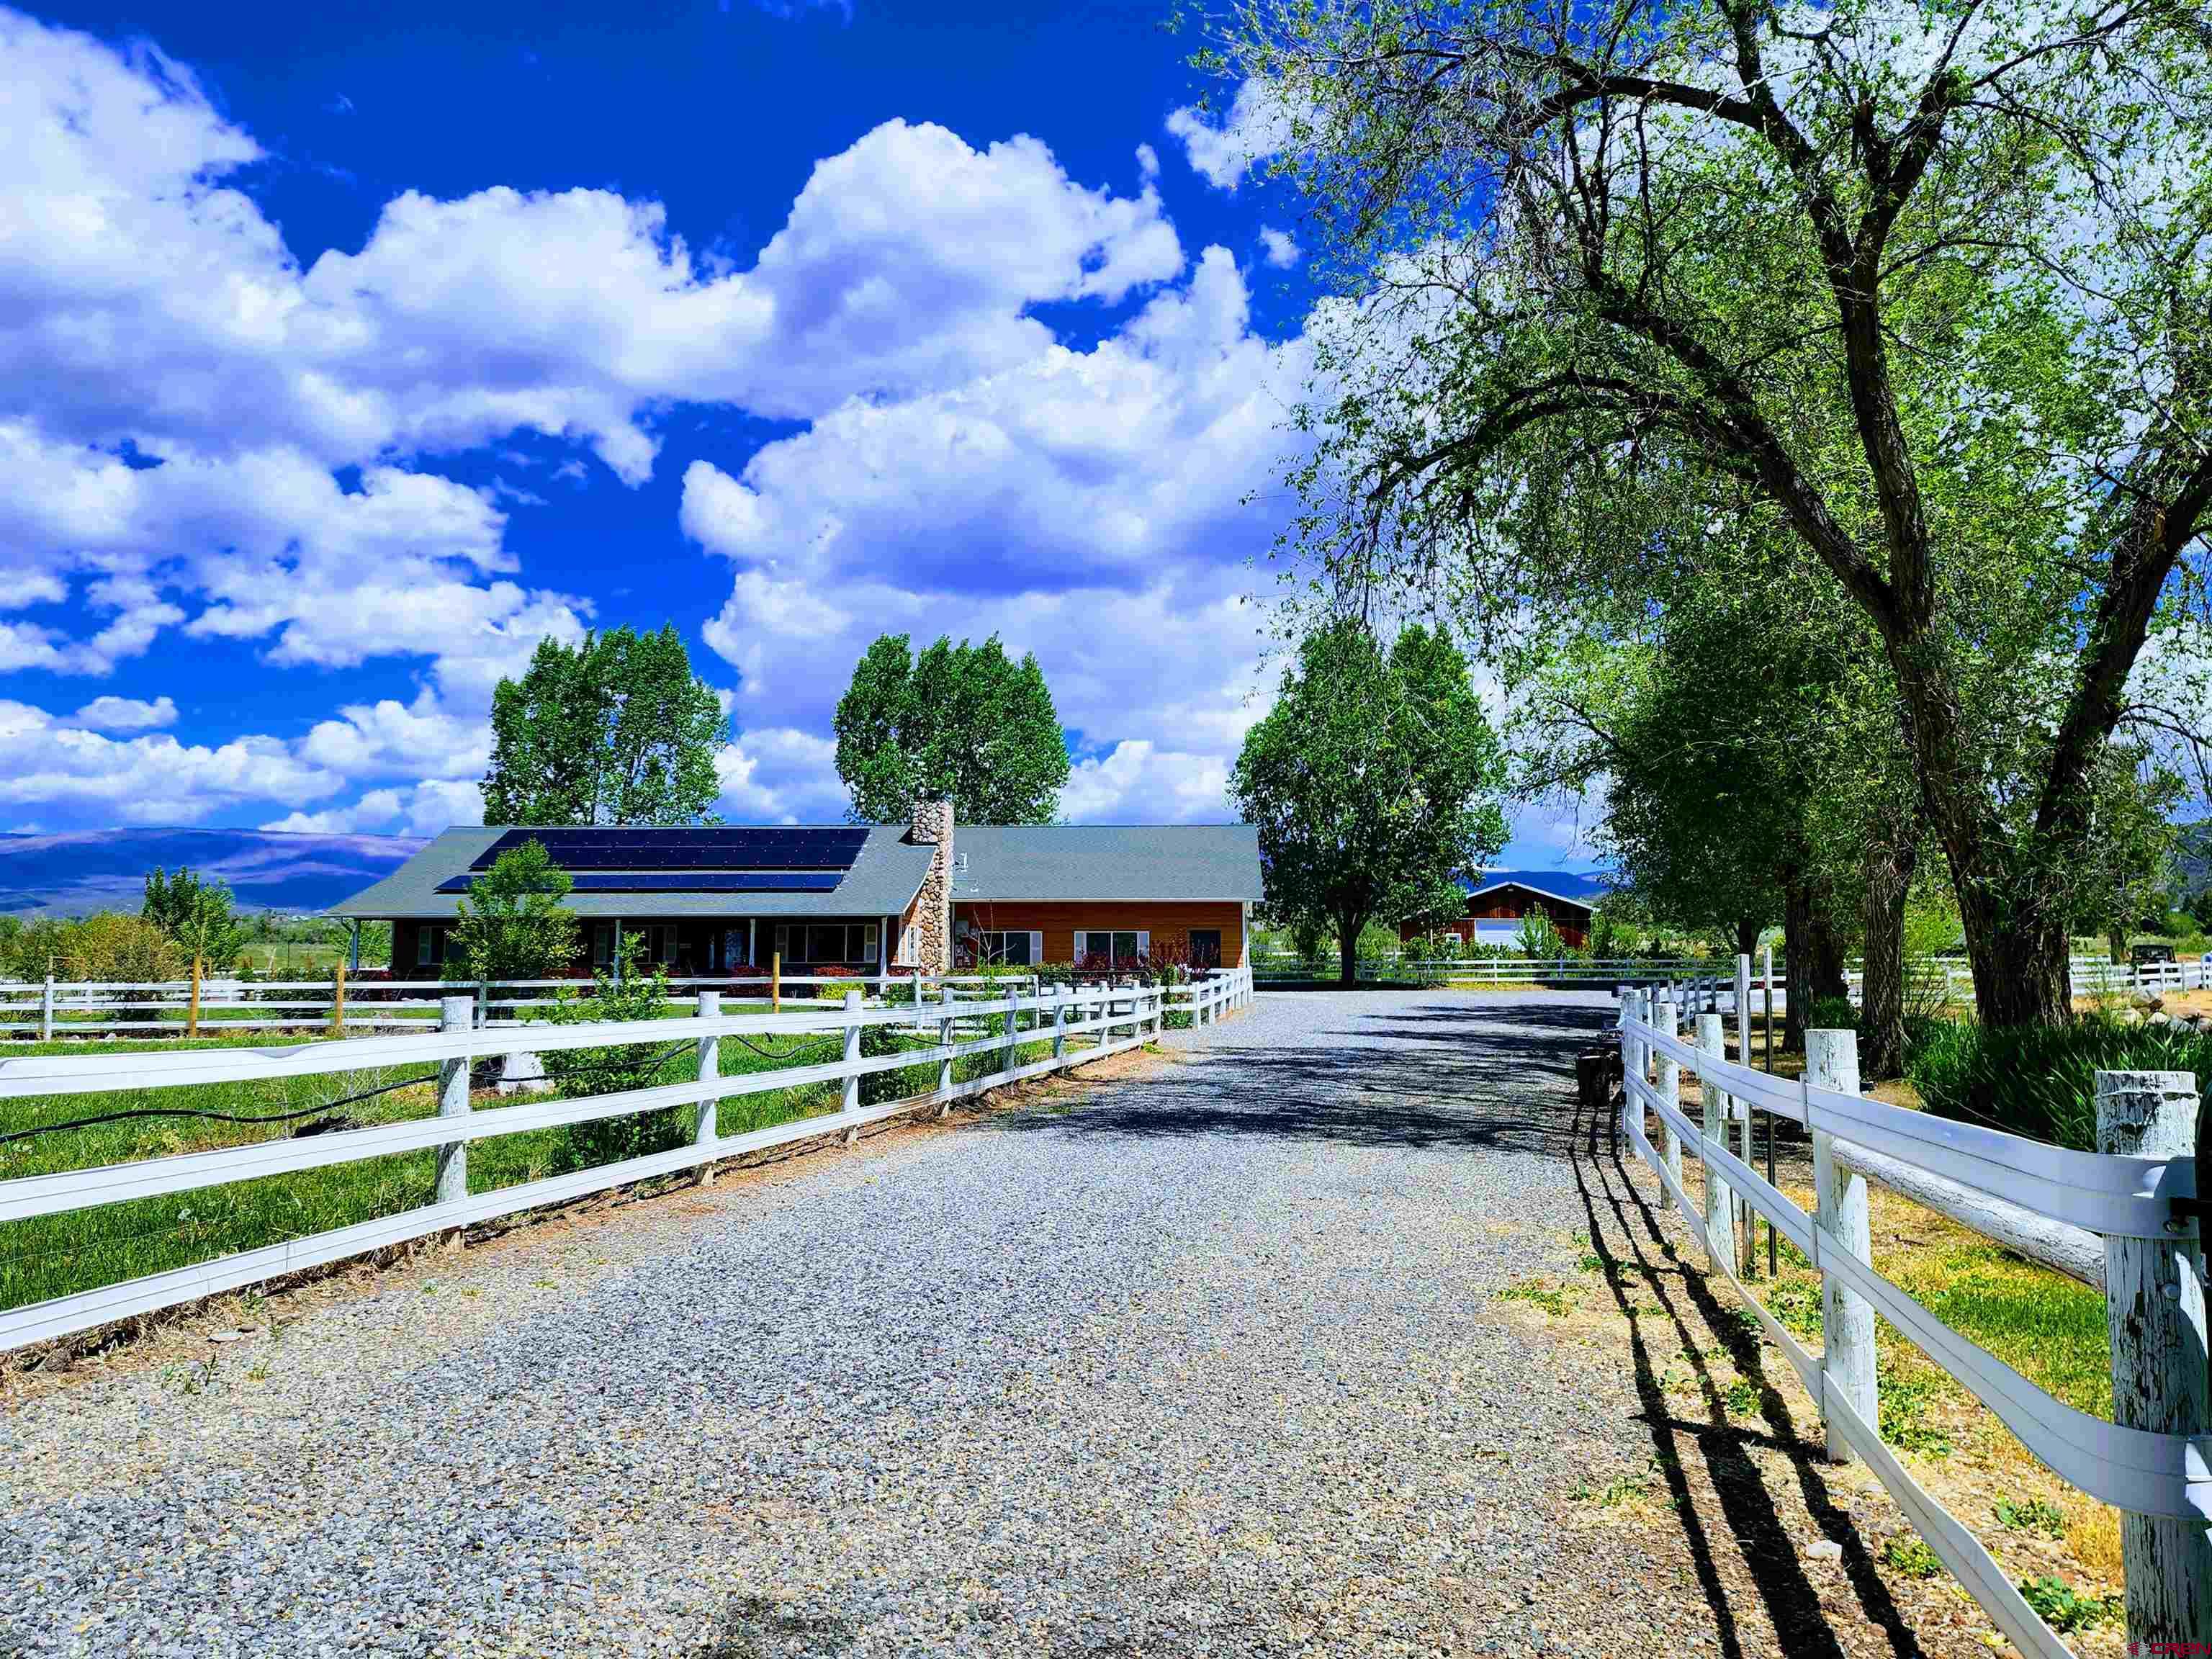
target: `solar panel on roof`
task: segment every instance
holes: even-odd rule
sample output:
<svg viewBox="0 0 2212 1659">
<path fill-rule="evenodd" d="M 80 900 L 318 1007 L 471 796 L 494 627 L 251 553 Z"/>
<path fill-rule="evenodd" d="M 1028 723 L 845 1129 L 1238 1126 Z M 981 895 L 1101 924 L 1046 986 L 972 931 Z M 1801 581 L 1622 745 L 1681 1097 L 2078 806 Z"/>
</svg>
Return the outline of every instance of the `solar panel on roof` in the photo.
<svg viewBox="0 0 2212 1659">
<path fill-rule="evenodd" d="M 579 893 L 659 893 L 829 892 L 836 890 L 845 877 L 842 871 L 661 871 L 586 872 L 572 876 L 572 891 Z M 464 875 L 448 878 L 435 890 L 441 893 L 466 893 L 472 878 Z"/>
<path fill-rule="evenodd" d="M 489 870 L 501 854 L 533 839 L 540 842 L 557 865 L 570 870 L 847 870 L 865 845 L 869 832 L 864 828 L 763 830 L 758 828 L 631 829 L 549 827 L 507 831 L 472 861 L 471 871 Z"/>
</svg>

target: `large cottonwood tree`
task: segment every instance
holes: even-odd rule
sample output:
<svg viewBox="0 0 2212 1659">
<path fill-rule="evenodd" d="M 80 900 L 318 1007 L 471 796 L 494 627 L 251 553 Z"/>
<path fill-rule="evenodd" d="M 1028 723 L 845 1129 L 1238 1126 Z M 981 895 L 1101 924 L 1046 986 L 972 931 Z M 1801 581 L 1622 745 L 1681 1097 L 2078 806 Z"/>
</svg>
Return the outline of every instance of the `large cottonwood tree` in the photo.
<svg viewBox="0 0 2212 1659">
<path fill-rule="evenodd" d="M 1304 542 L 1328 556 L 1340 585 L 1440 580 L 1487 621 L 1520 628 L 1600 589 L 1660 605 L 1635 544 L 1591 524 L 1623 471 L 1674 471 L 1763 497 L 1873 629 L 1894 682 L 1922 810 L 1955 882 L 1983 1016 L 1999 1024 L 2065 1018 L 2073 880 L 2096 833 L 2096 774 L 2115 731 L 2145 713 L 2130 682 L 2155 631 L 2201 600 L 2212 472 L 2212 27 L 2199 0 L 2118 0 L 2069 10 L 2034 0 L 1850 0 L 1816 8 L 1734 0 L 1373 0 L 1355 7 L 1246 0 L 1219 40 L 1226 73 L 1269 81 L 1291 120 L 1283 166 L 1304 187 L 1346 301 L 1322 315 Z M 1553 536 L 1504 534 L 1548 514 Z"/>
<path fill-rule="evenodd" d="M 1443 633 L 1418 625 L 1404 628 L 1387 647 L 1355 616 L 1324 620 L 1302 640 L 1296 665 L 1285 670 L 1273 710 L 1248 732 L 1231 779 L 1230 795 L 1243 817 L 1256 826 L 1265 866 L 1267 909 L 1278 922 L 1303 933 L 1333 932 L 1339 944 L 1341 984 L 1355 983 L 1358 934 L 1371 919 L 1392 924 L 1464 908 L 1455 879 L 1496 857 L 1507 836 L 1498 799 L 1504 781 L 1504 759 L 1458 647 Z"/>
</svg>

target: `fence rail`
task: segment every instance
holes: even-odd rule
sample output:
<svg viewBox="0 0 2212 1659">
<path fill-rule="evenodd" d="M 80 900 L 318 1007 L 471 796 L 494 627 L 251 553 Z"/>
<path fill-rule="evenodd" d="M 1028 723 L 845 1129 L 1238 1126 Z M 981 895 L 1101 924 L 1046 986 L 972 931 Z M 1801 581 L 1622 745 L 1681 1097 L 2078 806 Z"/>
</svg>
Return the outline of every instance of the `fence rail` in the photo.
<svg viewBox="0 0 2212 1659">
<path fill-rule="evenodd" d="M 445 999 L 439 1030 L 289 1045 L 0 1059 L 0 1100 L 237 1082 L 254 1083 L 420 1064 L 438 1066 L 439 1115 L 0 1182 L 0 1224 L 435 1147 L 440 1152 L 436 1201 L 368 1221 L 0 1312 L 0 1351 L 55 1338 L 335 1261 L 385 1246 L 799 1140 L 856 1131 L 872 1123 L 1116 1054 L 1142 1044 L 1177 1006 L 1206 1022 L 1250 1000 L 1250 972 L 1240 969 L 1183 987 L 1049 987 L 1024 994 L 871 1007 L 854 988 L 842 1003 L 787 1012 L 723 1013 L 717 994 L 705 992 L 691 1020 L 477 1025 L 471 997 Z M 698 1079 L 582 1097 L 472 1109 L 468 1092 L 471 1061 L 505 1055 L 668 1042 L 671 1033 L 698 1042 Z M 480 1193 L 466 1190 L 466 1147 L 477 1140 L 693 1104 L 701 1108 L 696 1137 L 690 1146 Z M 719 1101 L 826 1082 L 842 1085 L 841 1109 L 732 1136 L 716 1130 Z M 720 1038 L 843 1035 L 842 1059 L 725 1076 L 718 1072 Z M 933 1064 L 939 1068 L 933 1090 L 865 1107 L 859 1102 L 861 1079 Z M 864 1057 L 862 1032 L 884 1027 L 920 1044 Z M 955 1084 L 955 1060 L 998 1052 L 1006 1062 L 985 1075 Z M 1045 1058 L 1021 1061 L 1021 1049 L 1049 1044 Z"/>
<path fill-rule="evenodd" d="M 368 1031 L 436 1028 L 442 1000 L 460 994 L 475 998 L 477 1025 L 522 1024 L 566 998 L 588 999 L 596 994 L 593 981 L 561 979 L 476 981 L 362 980 L 248 981 L 210 978 L 191 981 L 0 982 L 0 1040 L 93 1035 L 178 1034 L 199 1027 L 214 1031 L 333 1030 Z M 907 1002 L 941 1003 L 1003 996 L 1011 988 L 1034 998 L 1044 989 L 1042 977 L 970 975 L 918 975 L 883 973 L 868 975 L 722 975 L 670 978 L 668 1009 L 696 1009 L 703 992 L 740 1001 L 807 1000 L 860 988 L 873 1004 L 887 1004 L 896 992 Z M 1192 1002 L 1196 985 L 1251 975 L 1248 969 L 1212 970 L 1170 990 L 1177 1005 Z"/>
<path fill-rule="evenodd" d="M 1984 1549 L 1894 1457 L 1880 1437 L 1873 1319 L 1875 1312 L 1990 1410 L 2033 1455 L 2074 1486 L 2136 1517 L 2124 1528 L 2130 1638 L 2150 1643 L 2199 1641 L 2212 1601 L 2212 1438 L 2207 1436 L 2203 1261 L 2194 1217 L 2196 1089 L 2188 1073 L 2100 1073 L 2100 1143 L 2111 1126 L 2115 1152 L 2087 1154 L 1862 1097 L 1850 1031 L 1808 1033 L 1808 1078 L 1790 1083 L 1723 1058 L 1719 986 L 1705 982 L 1679 1001 L 1660 993 L 1621 987 L 1622 1136 L 1656 1171 L 1691 1232 L 1821 1406 L 1832 1457 L 1863 1457 L 1954 1575 L 2024 1654 L 2061 1659 L 2069 1652 Z M 2105 1287 L 2114 1335 L 2116 1414 L 2142 1420 L 2107 1423 L 2065 1404 L 1947 1324 L 1872 1266 L 1865 1183 L 1841 1155 L 1858 1147 L 1975 1194 L 1982 1202 L 2097 1235 L 2105 1243 Z M 1823 1280 L 1822 1352 L 1804 1348 L 1738 1278 L 1733 1232 L 1737 1203 L 1760 1216 L 1808 1257 Z M 1812 1134 L 1817 1210 L 1809 1215 L 1728 1145 L 1753 1110 L 1800 1124 Z M 1683 1185 L 1684 1152 L 1701 1161 L 1705 1185 L 1702 1210 Z M 1684 1111 L 1678 1084 L 1686 1072 L 1703 1085 L 1699 1118 Z M 1680 1036 L 1680 1017 L 1702 1006 L 1693 1042 Z M 1662 1149 L 1646 1133 L 1647 1112 L 1662 1124 Z M 2163 1334 L 2154 1352 L 2144 1352 L 2144 1331 Z"/>
</svg>

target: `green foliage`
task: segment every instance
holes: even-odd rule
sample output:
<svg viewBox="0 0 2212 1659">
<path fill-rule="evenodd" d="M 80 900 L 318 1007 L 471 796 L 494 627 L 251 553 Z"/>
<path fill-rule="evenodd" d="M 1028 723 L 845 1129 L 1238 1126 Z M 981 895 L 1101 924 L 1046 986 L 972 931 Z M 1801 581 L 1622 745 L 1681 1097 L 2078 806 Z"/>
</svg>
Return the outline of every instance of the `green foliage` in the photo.
<svg viewBox="0 0 2212 1659">
<path fill-rule="evenodd" d="M 1880 1554 L 1883 1563 L 1908 1578 L 1929 1579 L 1937 1577 L 1943 1570 L 1942 1561 L 1924 1540 L 1916 1536 L 1900 1534 L 1887 1540 Z"/>
<path fill-rule="evenodd" d="M 1285 672 L 1275 708 L 1246 735 L 1230 788 L 1241 813 L 1256 825 L 1267 868 L 1267 908 L 1275 921 L 1337 938 L 1344 983 L 1352 981 L 1356 942 L 1367 922 L 1429 916 L 1462 908 L 1455 877 L 1493 857 L 1506 836 L 1499 801 L 1504 763 L 1458 648 L 1446 635 L 1414 625 L 1403 630 L 1387 651 L 1361 622 L 1346 617 L 1318 628 L 1302 641 L 1297 667 Z"/>
<path fill-rule="evenodd" d="M 544 845 L 533 838 L 500 854 L 490 870 L 471 879 L 469 896 L 458 903 L 459 921 L 452 933 L 444 977 L 451 981 L 508 981 L 550 978 L 564 970 L 578 954 L 579 919 L 563 905 L 572 889 L 571 877 L 555 864 Z"/>
<path fill-rule="evenodd" d="M 2062 1634 L 2075 1633 L 2106 1622 L 2118 1622 L 2124 1615 L 2123 1598 L 2081 1593 L 2054 1576 L 2020 1581 L 2017 1587 L 2031 1608 L 2055 1631 Z"/>
<path fill-rule="evenodd" d="M 59 980 L 87 980 L 143 983 L 179 980 L 188 975 L 191 957 L 152 921 L 118 912 L 101 911 L 72 921 L 39 917 L 22 927 L 7 945 L 6 973 L 26 981 L 43 981 L 50 970 Z"/>
<path fill-rule="evenodd" d="M 2099 1070 L 2172 1070 L 2195 1073 L 2200 1091 L 2212 1086 L 2212 1036 L 2179 1026 L 2127 1026 L 2108 1017 L 2091 1016 L 2067 1026 L 1997 1028 L 1971 1022 L 1937 1021 L 1922 1030 L 1908 1050 L 1907 1074 L 1929 1110 L 1943 1117 L 1982 1124 L 2082 1151 L 2095 1150 L 2094 1073 Z"/>
<path fill-rule="evenodd" d="M 1558 960 L 1579 954 L 1569 946 L 1549 917 L 1540 910 L 1530 908 L 1521 919 L 1516 942 L 1521 956 L 1534 960 Z"/>
<path fill-rule="evenodd" d="M 2057 1539 L 2064 1535 L 2066 1526 L 2065 1515 L 2057 1506 L 2041 1498 L 2033 1497 L 2023 1499 L 1999 1499 L 1993 1508 L 1994 1517 L 2006 1528 Z"/>
<path fill-rule="evenodd" d="M 2212 270 L 2198 231 L 2212 211 L 2212 101 L 2203 98 L 2202 9 L 2166 5 L 2076 17 L 2033 0 L 1993 0 L 1970 21 L 1852 0 L 1824 9 L 1815 46 L 1790 12 L 1698 0 L 1633 16 L 1559 0 L 1385 0 L 1346 8 L 1261 0 L 1228 10 L 1211 62 L 1224 76 L 1268 87 L 1285 115 L 1275 167 L 1298 187 L 1319 259 L 1345 302 L 1315 311 L 1313 390 L 1291 480 L 1307 507 L 1285 539 L 1328 592 L 1377 606 L 1443 603 L 1508 675 L 1532 638 L 1630 641 L 1758 574 L 1752 550 L 1789 544 L 1791 580 L 1743 592 L 1831 631 L 1831 667 L 1878 695 L 1851 698 L 1838 799 L 1921 811 L 1964 901 L 1963 930 L 2000 1023 L 2062 1020 L 2067 925 L 2125 897 L 2133 878 L 2101 866 L 2124 771 L 2157 793 L 2135 738 L 2161 726 L 2186 732 L 2205 678 L 2201 611 L 2212 501 L 2203 439 L 2211 422 Z M 1716 694 L 1672 747 L 1745 749 L 1725 727 L 1759 717 L 1763 702 Z M 1802 846 L 1844 856 L 1905 823 Z M 1754 779 L 1790 764 L 1794 708 Z M 1779 691 L 1820 684 L 1784 669 Z M 1885 757 L 1903 750 L 1906 790 Z"/>
<path fill-rule="evenodd" d="M 1948 1456 L 1953 1449 L 1951 1437 L 1941 1425 L 1929 1420 L 1936 1388 L 1929 1378 L 1918 1373 L 1878 1363 L 1878 1409 L 1880 1437 L 1901 1449 L 1936 1457 Z"/>
<path fill-rule="evenodd" d="M 244 930 L 233 913 L 233 896 L 227 884 L 203 878 L 187 867 L 181 867 L 173 878 L 159 866 L 145 878 L 141 917 L 176 945 L 187 963 L 198 957 L 210 975 L 228 973 L 235 965 L 245 942 Z"/>
<path fill-rule="evenodd" d="M 1528 1302 L 1553 1317 L 1564 1317 L 1571 1310 L 1572 1294 L 1566 1286 L 1550 1285 L 1540 1279 L 1524 1279 L 1513 1282 L 1496 1293 L 1501 1300 Z"/>
<path fill-rule="evenodd" d="M 681 636 L 672 624 L 642 635 L 626 627 L 586 637 L 574 647 L 545 637 L 520 680 L 501 679 L 492 697 L 493 753 L 483 783 L 486 823 L 524 825 L 686 824 L 714 821 L 710 810 L 721 789 L 714 763 L 729 725 L 714 690 L 693 674 Z"/>
<path fill-rule="evenodd" d="M 902 822 L 918 800 L 950 799 L 960 822 L 990 823 L 1050 823 L 1072 767 L 1051 696 L 1033 654 L 1012 663 L 995 633 L 980 646 L 942 637 L 915 657 L 907 635 L 879 635 L 860 659 L 836 712 L 836 766 L 851 799 L 850 817 L 860 823 Z"/>
<path fill-rule="evenodd" d="M 690 1045 L 675 1027 L 668 1042 L 545 1052 L 541 1060 L 559 1098 L 576 1098 L 638 1090 L 694 1074 L 684 1056 Z M 660 1019 L 670 994 L 665 971 L 641 972 L 642 941 L 625 940 L 626 963 L 620 981 L 604 971 L 596 977 L 593 994 L 588 1000 L 563 994 L 537 1017 L 555 1024 Z M 594 1166 L 669 1150 L 682 1143 L 687 1114 L 673 1108 L 573 1125 L 565 1132 L 574 1161 L 580 1166 Z"/>
</svg>

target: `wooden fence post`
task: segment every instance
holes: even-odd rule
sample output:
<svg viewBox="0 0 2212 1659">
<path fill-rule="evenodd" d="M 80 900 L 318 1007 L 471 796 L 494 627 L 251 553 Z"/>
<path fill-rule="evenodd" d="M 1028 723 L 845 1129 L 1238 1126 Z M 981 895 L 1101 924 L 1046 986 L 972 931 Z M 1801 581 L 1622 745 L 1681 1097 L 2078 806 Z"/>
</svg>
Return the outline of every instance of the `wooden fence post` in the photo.
<svg viewBox="0 0 2212 1659">
<path fill-rule="evenodd" d="M 1056 1067 L 1064 1061 L 1066 1049 L 1067 1004 L 1073 988 L 1066 986 L 1055 987 L 1052 1045 L 1052 1057 Z"/>
<path fill-rule="evenodd" d="M 186 1035 L 188 1038 L 198 1038 L 201 996 L 202 957 L 195 952 L 190 970 L 189 997 Z"/>
<path fill-rule="evenodd" d="M 439 1115 L 442 1117 L 466 1117 L 470 1113 L 471 1057 L 465 1054 L 441 1061 Z M 466 1141 L 441 1144 L 437 1153 L 435 1199 L 438 1203 L 457 1202 L 468 1197 Z M 474 1005 L 468 996 L 446 997 L 441 1000 L 441 1030 L 446 1032 L 467 1032 L 472 1030 Z"/>
<path fill-rule="evenodd" d="M 1680 1067 L 1677 1061 L 1655 1048 L 1657 1095 L 1664 1102 L 1672 1106 L 1679 1103 Z M 1682 1157 L 1680 1136 L 1671 1120 L 1662 1118 L 1664 1164 L 1678 1190 L 1682 1182 Z M 1672 1036 L 1677 1030 L 1677 1007 L 1670 985 L 1655 1007 L 1651 1025 L 1661 1033 Z"/>
<path fill-rule="evenodd" d="M 1869 1426 L 1879 1425 L 1875 1321 L 1871 1304 L 1824 1268 L 1822 1273 L 1823 1334 L 1822 1401 L 1827 1455 L 1832 1463 L 1849 1463 L 1854 1455 L 1829 1417 L 1827 1401 L 1832 1393 L 1841 1397 Z M 1834 1155 L 1832 1134 L 1816 1128 L 1812 1131 L 1819 1250 L 1841 1249 L 1870 1266 L 1870 1212 L 1865 1178 L 1844 1168 Z M 1807 1030 L 1805 1081 L 1811 1085 L 1856 1096 L 1861 1085 L 1854 1030 Z"/>
<path fill-rule="evenodd" d="M 861 1024 L 859 1017 L 864 1002 L 864 994 L 857 989 L 846 993 L 843 1004 L 846 1018 L 843 1045 L 843 1060 L 848 1067 L 856 1064 L 860 1058 Z M 857 1110 L 860 1104 L 860 1077 L 848 1071 L 842 1079 L 842 1108 L 848 1112 Z M 844 1141 L 848 1147 L 857 1143 L 857 1125 L 848 1129 Z"/>
<path fill-rule="evenodd" d="M 719 1136 L 717 1097 L 709 1096 L 699 1101 L 694 1143 L 702 1147 L 710 1146 Z M 719 1036 L 711 1033 L 700 1037 L 697 1043 L 697 1074 L 702 1081 L 719 1079 Z M 720 993 L 702 989 L 698 995 L 698 1017 L 704 1021 L 719 1018 L 720 1012 Z M 711 1184 L 713 1177 L 712 1162 L 703 1161 L 700 1167 L 699 1184 Z"/>
<path fill-rule="evenodd" d="M 55 1005 L 55 980 L 50 969 L 45 979 L 40 1006 L 40 1042 L 50 1042 L 53 1041 Z"/>
<path fill-rule="evenodd" d="M 475 1017 L 477 1025 L 480 1028 L 489 1024 L 489 1007 L 488 982 L 480 978 L 477 982 L 475 995 Z"/>
<path fill-rule="evenodd" d="M 2208 1400 L 2208 1352 L 2203 1246 L 2191 1232 L 2159 1238 L 2108 1237 L 2105 1273 L 2116 1425 L 2166 1434 L 2200 1436 L 2212 1427 L 2212 1401 Z M 2212 1634 L 2212 1541 L 2204 1516 L 2161 1517 L 2122 1512 L 2126 1632 L 2131 1652 L 2140 1643 L 2149 1652 L 2191 1650 Z M 2191 1072 L 2097 1072 L 2095 1078 L 2097 1152 L 2123 1157 L 2187 1158 L 2195 1153 L 2199 1096 Z"/>
<path fill-rule="evenodd" d="M 1705 1182 L 1705 1215 L 1709 1261 L 1716 1265 L 1725 1261 L 1732 1271 L 1736 1266 L 1735 1242 L 1735 1194 L 1711 1158 L 1701 1152 Z M 1728 1098 L 1714 1081 L 1701 1079 L 1702 1128 L 1705 1139 L 1726 1147 L 1729 1130 Z M 1720 1058 L 1724 1040 L 1723 1018 L 1716 1012 L 1698 1016 L 1696 1045 L 1700 1052 Z"/>
<path fill-rule="evenodd" d="M 1736 956 L 1734 992 L 1738 1063 L 1747 1068 L 1751 1064 L 1749 1043 L 1749 1011 L 1751 959 L 1747 952 Z M 1744 1225 L 1741 1243 L 1742 1268 L 1747 1277 L 1755 1271 L 1758 1215 L 1747 1197 L 1740 1202 Z M 1738 1156 L 1748 1165 L 1753 1161 L 1753 1108 L 1747 1100 L 1738 1103 L 1731 1109 L 1741 1110 Z"/>
<path fill-rule="evenodd" d="M 937 1091 L 940 1103 L 940 1116 L 950 1115 L 953 1083 L 953 1060 L 948 1053 L 940 1059 Z M 956 1039 L 955 1020 L 947 1013 L 939 1020 L 939 1047 L 949 1051 Z M 940 1002 L 940 1010 L 949 1008 L 949 1003 Z"/>
<path fill-rule="evenodd" d="M 781 997 L 781 951 L 772 951 L 770 980 L 771 1012 L 780 1012 Z"/>
<path fill-rule="evenodd" d="M 346 964 L 342 958 L 334 969 L 334 983 L 331 1033 L 332 1036 L 343 1036 L 344 1033 L 346 982 Z"/>
</svg>

